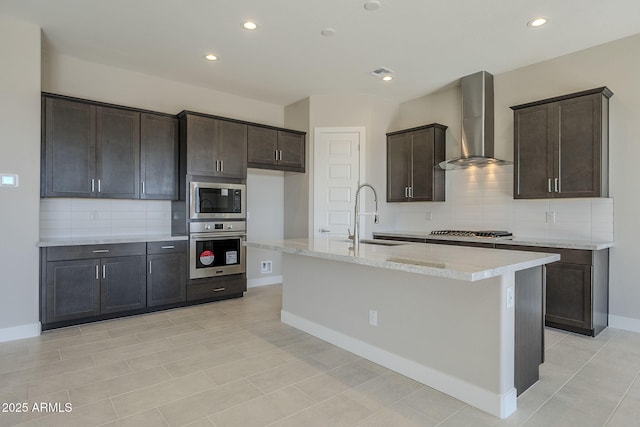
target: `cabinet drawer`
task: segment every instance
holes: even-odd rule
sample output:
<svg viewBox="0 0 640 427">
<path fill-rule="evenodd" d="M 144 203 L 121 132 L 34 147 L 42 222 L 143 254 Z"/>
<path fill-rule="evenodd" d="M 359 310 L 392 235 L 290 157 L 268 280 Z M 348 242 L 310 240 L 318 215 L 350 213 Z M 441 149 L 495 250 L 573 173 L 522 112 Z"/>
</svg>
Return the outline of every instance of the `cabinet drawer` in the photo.
<svg viewBox="0 0 640 427">
<path fill-rule="evenodd" d="M 540 252 L 560 254 L 561 258 L 560 262 L 565 263 L 585 265 L 593 265 L 593 260 L 592 251 L 588 250 L 567 249 L 531 246 L 525 246 L 502 244 L 496 244 L 496 248 L 501 249 L 518 250 L 523 251 Z"/>
<path fill-rule="evenodd" d="M 193 301 L 227 296 L 231 295 L 240 294 L 246 290 L 246 278 L 243 274 L 242 277 L 225 279 L 207 283 L 187 285 L 187 301 Z"/>
<path fill-rule="evenodd" d="M 170 253 L 185 252 L 187 249 L 187 241 L 163 241 L 159 242 L 147 242 L 147 254 L 155 254 Z"/>
<path fill-rule="evenodd" d="M 118 256 L 146 255 L 146 243 L 142 242 L 140 243 L 106 244 L 104 245 L 85 245 L 71 246 L 53 247 L 47 248 L 47 261 L 99 258 Z"/>
</svg>

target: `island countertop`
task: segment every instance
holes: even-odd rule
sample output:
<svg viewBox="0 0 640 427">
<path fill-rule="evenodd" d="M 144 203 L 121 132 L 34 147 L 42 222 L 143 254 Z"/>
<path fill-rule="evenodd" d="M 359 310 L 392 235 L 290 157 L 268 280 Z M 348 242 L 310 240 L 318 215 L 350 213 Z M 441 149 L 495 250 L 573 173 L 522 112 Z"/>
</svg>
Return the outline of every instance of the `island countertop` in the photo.
<svg viewBox="0 0 640 427">
<path fill-rule="evenodd" d="M 357 255 L 352 246 L 352 242 L 344 238 L 332 238 L 323 237 L 312 239 L 293 239 L 274 241 L 249 241 L 244 243 L 246 247 L 280 251 L 287 253 L 407 272 L 459 280 L 476 281 L 538 266 L 560 260 L 560 256 L 556 254 L 533 252 L 428 244 L 401 243 L 388 246 L 368 243 L 360 243 Z"/>
</svg>

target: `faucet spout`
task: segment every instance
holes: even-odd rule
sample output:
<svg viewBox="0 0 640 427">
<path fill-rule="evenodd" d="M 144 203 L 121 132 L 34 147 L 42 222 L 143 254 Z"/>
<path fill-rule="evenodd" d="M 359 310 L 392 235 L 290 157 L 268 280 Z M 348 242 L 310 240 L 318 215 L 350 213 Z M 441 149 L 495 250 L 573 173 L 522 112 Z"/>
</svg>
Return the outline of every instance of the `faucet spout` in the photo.
<svg viewBox="0 0 640 427">
<path fill-rule="evenodd" d="M 378 212 L 378 202 L 377 193 L 374 187 L 366 183 L 359 186 L 357 190 L 355 195 L 354 218 L 354 231 L 353 235 L 349 235 L 349 238 L 353 240 L 354 244 L 353 245 L 356 250 L 359 246 L 360 239 L 359 236 L 360 234 L 359 229 L 360 221 L 359 217 L 362 215 L 372 215 L 375 224 L 379 223 Z M 360 213 L 359 210 L 360 209 L 359 202 L 360 191 L 366 187 L 371 189 L 374 195 L 375 208 L 375 212 L 369 213 Z"/>
</svg>

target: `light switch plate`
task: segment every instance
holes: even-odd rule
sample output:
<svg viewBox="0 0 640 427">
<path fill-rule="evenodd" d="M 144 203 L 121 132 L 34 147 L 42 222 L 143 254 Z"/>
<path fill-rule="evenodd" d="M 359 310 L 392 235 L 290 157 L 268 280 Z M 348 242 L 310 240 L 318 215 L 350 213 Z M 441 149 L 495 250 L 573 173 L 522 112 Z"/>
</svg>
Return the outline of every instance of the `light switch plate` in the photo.
<svg viewBox="0 0 640 427">
<path fill-rule="evenodd" d="M 1 175 L 0 173 L 0 186 L 3 187 L 18 187 L 19 184 L 18 179 L 18 175 L 16 174 L 6 174 L 2 173 Z"/>
</svg>

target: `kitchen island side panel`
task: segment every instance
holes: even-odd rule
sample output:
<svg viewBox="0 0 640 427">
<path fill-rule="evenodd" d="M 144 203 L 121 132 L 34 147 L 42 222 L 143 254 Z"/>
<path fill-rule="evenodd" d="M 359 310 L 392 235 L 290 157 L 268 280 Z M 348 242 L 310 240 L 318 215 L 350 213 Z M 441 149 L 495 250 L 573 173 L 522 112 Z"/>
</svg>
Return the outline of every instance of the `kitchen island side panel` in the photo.
<svg viewBox="0 0 640 427">
<path fill-rule="evenodd" d="M 514 273 L 474 282 L 463 281 L 363 266 L 285 253 L 283 275 L 283 321 L 464 401 L 503 419 L 515 410 L 514 365 L 514 309 L 506 307 L 506 289 L 514 287 Z M 377 327 L 369 324 L 369 310 L 377 311 Z"/>
</svg>

